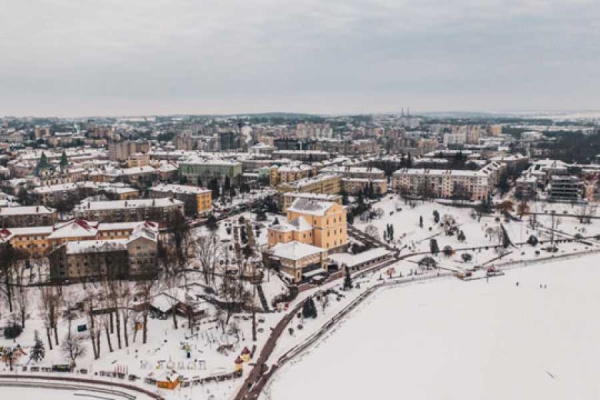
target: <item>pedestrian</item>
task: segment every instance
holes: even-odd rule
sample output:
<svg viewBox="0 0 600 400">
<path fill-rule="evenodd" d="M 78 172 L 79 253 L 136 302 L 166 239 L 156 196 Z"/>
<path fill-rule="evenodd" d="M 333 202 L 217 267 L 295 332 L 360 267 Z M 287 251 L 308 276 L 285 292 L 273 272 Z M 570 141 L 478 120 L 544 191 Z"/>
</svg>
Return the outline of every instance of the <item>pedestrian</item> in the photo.
<svg viewBox="0 0 600 400">
<path fill-rule="evenodd" d="M 519 286 L 519 282 L 517 280 L 516 284 L 517 288 Z"/>
</svg>

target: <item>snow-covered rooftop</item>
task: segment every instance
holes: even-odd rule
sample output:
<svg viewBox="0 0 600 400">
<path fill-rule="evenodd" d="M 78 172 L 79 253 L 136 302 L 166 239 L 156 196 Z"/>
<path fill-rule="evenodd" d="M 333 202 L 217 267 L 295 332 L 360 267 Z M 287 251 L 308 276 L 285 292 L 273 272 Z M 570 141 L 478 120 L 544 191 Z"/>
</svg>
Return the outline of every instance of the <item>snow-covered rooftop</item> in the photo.
<svg viewBox="0 0 600 400">
<path fill-rule="evenodd" d="M 331 260 L 338 263 L 340 265 L 344 265 L 351 268 L 364 263 L 387 255 L 391 253 L 390 251 L 382 247 L 378 247 L 361 253 L 356 254 L 342 253 L 337 253 L 331 254 L 327 257 Z"/>
<path fill-rule="evenodd" d="M 183 202 L 176 199 L 168 198 L 159 198 L 155 199 L 141 199 L 125 200 L 103 201 L 86 202 L 78 205 L 75 207 L 75 211 L 101 210 L 126 209 L 160 207 L 177 206 L 183 205 Z"/>
<path fill-rule="evenodd" d="M 174 193 L 197 194 L 203 194 L 211 191 L 210 190 L 203 188 L 195 186 L 186 185 L 170 184 L 160 184 L 155 186 L 150 189 L 152 191 Z"/>
<path fill-rule="evenodd" d="M 292 204 L 287 210 L 288 211 L 302 213 L 319 216 L 323 216 L 335 203 L 331 202 L 318 201 L 310 199 L 298 198 Z"/>
<path fill-rule="evenodd" d="M 297 261 L 309 256 L 320 253 L 327 252 L 327 250 L 322 248 L 310 245 L 295 241 L 285 243 L 279 243 L 272 247 L 271 251 L 273 257 Z"/>
<path fill-rule="evenodd" d="M 53 214 L 56 210 L 41 205 L 39 206 L 26 206 L 10 207 L 6 207 L 0 208 L 0 216 L 17 216 L 21 215 L 42 214 Z"/>
</svg>

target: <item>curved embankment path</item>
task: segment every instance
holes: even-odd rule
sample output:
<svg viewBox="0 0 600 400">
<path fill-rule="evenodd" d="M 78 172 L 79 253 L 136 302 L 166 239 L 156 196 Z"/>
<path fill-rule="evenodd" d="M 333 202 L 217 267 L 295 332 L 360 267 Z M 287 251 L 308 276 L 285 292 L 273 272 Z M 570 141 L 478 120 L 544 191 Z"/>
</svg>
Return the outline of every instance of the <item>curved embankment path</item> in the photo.
<svg viewBox="0 0 600 400">
<path fill-rule="evenodd" d="M 112 396 L 109 398 L 132 400 L 136 399 L 141 400 L 165 400 L 162 396 L 135 385 L 118 382 L 113 382 L 67 376 L 33 375 L 0 374 L 0 387 L 33 388 L 38 389 L 59 390 L 73 392 L 86 392 L 90 393 L 90 397 L 106 398 L 106 396 Z"/>
</svg>

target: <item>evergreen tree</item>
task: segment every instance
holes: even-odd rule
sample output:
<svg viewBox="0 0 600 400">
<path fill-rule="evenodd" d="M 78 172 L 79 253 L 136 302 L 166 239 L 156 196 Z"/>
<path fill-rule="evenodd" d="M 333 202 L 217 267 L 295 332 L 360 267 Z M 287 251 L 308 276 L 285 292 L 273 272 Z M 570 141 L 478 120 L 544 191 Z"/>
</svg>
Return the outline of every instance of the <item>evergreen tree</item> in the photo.
<svg viewBox="0 0 600 400">
<path fill-rule="evenodd" d="M 349 203 L 348 193 L 344 190 L 342 190 L 340 194 L 341 194 L 342 198 L 342 204 L 344 205 L 348 205 Z"/>
<path fill-rule="evenodd" d="M 302 309 L 302 314 L 303 318 L 317 318 L 317 309 L 314 301 L 312 297 L 309 297 L 304 301 Z"/>
<path fill-rule="evenodd" d="M 374 199 L 375 197 L 375 195 L 373 183 L 374 182 L 370 181 L 368 187 L 368 196 L 370 199 Z"/>
<path fill-rule="evenodd" d="M 349 212 L 347 215 L 347 223 L 349 224 L 353 224 L 354 220 L 354 216 L 352 212 Z"/>
<path fill-rule="evenodd" d="M 527 243 L 530 244 L 532 246 L 536 246 L 539 242 L 536 236 L 532 235 L 528 238 Z"/>
<path fill-rule="evenodd" d="M 219 183 L 216 178 L 214 178 L 210 181 L 209 186 L 209 188 L 212 192 L 212 197 L 213 201 L 219 198 L 220 196 L 220 190 Z"/>
<path fill-rule="evenodd" d="M 259 210 L 256 214 L 256 220 L 259 221 L 263 221 L 267 220 L 267 218 L 266 214 L 264 210 Z"/>
<path fill-rule="evenodd" d="M 63 151 L 61 156 L 60 165 L 61 170 L 65 170 L 68 166 L 69 164 L 65 149 Z"/>
<path fill-rule="evenodd" d="M 206 225 L 210 230 L 216 230 L 218 227 L 218 223 L 215 216 L 212 214 L 211 213 L 208 217 Z"/>
<path fill-rule="evenodd" d="M 44 344 L 40 338 L 37 330 L 35 330 L 34 333 L 34 345 L 31 350 L 30 356 L 31 360 L 35 361 L 36 362 L 40 362 L 45 356 L 45 348 Z"/>
<path fill-rule="evenodd" d="M 439 253 L 439 247 L 436 239 L 431 239 L 430 242 L 430 252 L 435 255 Z"/>
<path fill-rule="evenodd" d="M 500 225 L 502 232 L 502 244 L 504 248 L 507 248 L 513 244 L 508 234 L 508 233 L 502 223 Z"/>
<path fill-rule="evenodd" d="M 37 176 L 39 176 L 42 170 L 49 169 L 51 166 L 44 152 L 42 152 L 40 159 L 35 169 L 34 174 Z"/>
<path fill-rule="evenodd" d="M 312 297 L 309 297 L 309 301 L 310 313 L 312 319 L 317 318 L 318 314 L 316 305 Z"/>
<path fill-rule="evenodd" d="M 344 290 L 348 290 L 353 288 L 353 284 L 349 269 L 350 268 L 346 268 L 345 271 L 345 275 L 344 282 L 343 286 Z"/>
</svg>

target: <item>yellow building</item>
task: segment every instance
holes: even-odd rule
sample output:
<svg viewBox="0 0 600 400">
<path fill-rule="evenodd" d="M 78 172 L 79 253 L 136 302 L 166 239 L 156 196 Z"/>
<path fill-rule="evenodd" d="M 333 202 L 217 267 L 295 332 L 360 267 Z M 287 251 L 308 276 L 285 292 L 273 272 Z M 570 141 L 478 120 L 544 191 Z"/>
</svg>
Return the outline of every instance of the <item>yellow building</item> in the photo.
<svg viewBox="0 0 600 400">
<path fill-rule="evenodd" d="M 281 208 L 283 205 L 283 197 L 285 193 L 292 192 L 306 193 L 325 194 L 339 194 L 342 189 L 342 176 L 338 174 L 320 174 L 314 177 L 301 179 L 293 182 L 281 183 L 277 187 L 278 196 Z"/>
<path fill-rule="evenodd" d="M 333 251 L 345 249 L 348 241 L 347 233 L 346 210 L 340 205 L 336 203 L 311 200 L 300 198 L 295 201 L 287 210 L 287 218 L 289 222 L 286 224 L 280 224 L 269 228 L 268 237 L 269 245 L 273 246 L 278 243 L 285 243 L 296 240 L 297 241 Z M 308 224 L 312 227 L 312 231 L 309 235 Z"/>
<path fill-rule="evenodd" d="M 309 244 L 313 244 L 313 228 L 304 217 L 300 217 L 289 222 L 286 222 L 271 226 L 268 230 L 268 242 L 269 246 L 273 246 L 279 243 L 288 243 L 293 241 L 297 241 L 302 243 Z"/>
<path fill-rule="evenodd" d="M 208 214 L 212 209 L 212 191 L 204 188 L 189 185 L 169 184 L 160 184 L 149 189 L 149 197 L 154 198 L 163 198 L 168 197 L 177 199 L 184 202 L 184 211 L 187 216 L 195 216 Z"/>
<path fill-rule="evenodd" d="M 297 199 L 301 198 L 318 201 L 334 202 L 338 204 L 342 205 L 343 199 L 341 195 L 335 194 L 328 194 L 308 193 L 292 192 L 288 192 L 283 195 L 283 211 L 285 212 L 293 203 Z"/>
<path fill-rule="evenodd" d="M 297 283 L 301 281 L 327 272 L 327 268 L 328 250 L 296 241 L 287 243 L 279 243 L 271 249 L 271 259 L 277 263 L 279 270 L 285 278 L 294 283 Z"/>
<path fill-rule="evenodd" d="M 127 160 L 127 167 L 130 168 L 149 166 L 150 164 L 150 158 L 148 154 L 142 153 L 135 153 L 131 155 L 130 155 L 128 159 Z"/>
<path fill-rule="evenodd" d="M 65 243 L 76 241 L 99 240 L 128 239 L 134 230 L 139 226 L 146 225 L 153 229 L 157 229 L 157 224 L 153 222 L 148 222 L 102 223 L 80 219 L 74 219 L 69 221 L 50 226 L 32 227 L 14 228 L 6 229 L 10 234 L 10 242 L 13 247 L 23 251 L 34 257 L 39 257 L 47 255 L 50 251 Z"/>
<path fill-rule="evenodd" d="M 278 179 L 279 183 L 283 183 L 294 182 L 309 177 L 315 172 L 311 166 L 304 164 L 300 165 L 283 166 L 279 168 L 278 173 Z"/>
<path fill-rule="evenodd" d="M 373 185 L 373 190 L 375 194 L 380 195 L 384 195 L 388 192 L 387 179 L 377 179 L 355 178 L 344 178 L 342 181 L 343 190 L 347 193 L 351 195 L 356 195 L 360 192 Z"/>
</svg>

